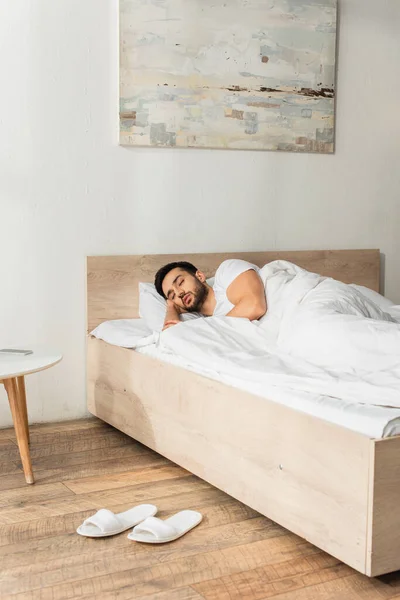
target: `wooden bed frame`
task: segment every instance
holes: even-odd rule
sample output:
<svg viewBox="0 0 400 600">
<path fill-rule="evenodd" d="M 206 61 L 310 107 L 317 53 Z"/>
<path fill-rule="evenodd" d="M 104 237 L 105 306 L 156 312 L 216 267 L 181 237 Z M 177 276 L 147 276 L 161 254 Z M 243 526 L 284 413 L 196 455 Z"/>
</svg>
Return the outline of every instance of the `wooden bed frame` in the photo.
<svg viewBox="0 0 400 600">
<path fill-rule="evenodd" d="M 366 575 L 374 576 L 400 569 L 400 436 L 377 440 L 248 393 L 130 350 L 110 345 L 88 335 L 87 394 L 89 412 L 173 461 Z M 152 281 L 157 269 L 165 263 L 182 258 L 173 255 L 87 257 L 87 333 L 104 320 L 138 317 L 138 281 Z M 352 250 L 346 251 L 275 252 L 184 255 L 210 277 L 225 258 L 242 258 L 260 266 L 279 258 L 291 261 L 309 270 L 379 290 L 380 254 L 378 250 Z"/>
</svg>

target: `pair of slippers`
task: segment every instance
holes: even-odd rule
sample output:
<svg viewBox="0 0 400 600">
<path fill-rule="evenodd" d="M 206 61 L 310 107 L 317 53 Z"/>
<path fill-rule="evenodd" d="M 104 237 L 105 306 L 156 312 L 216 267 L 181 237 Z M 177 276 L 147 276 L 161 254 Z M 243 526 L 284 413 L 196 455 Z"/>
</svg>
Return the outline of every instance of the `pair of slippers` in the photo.
<svg viewBox="0 0 400 600">
<path fill-rule="evenodd" d="M 157 507 L 151 504 L 143 504 L 120 513 L 115 514 L 107 509 L 101 509 L 82 523 L 77 529 L 77 533 L 83 536 L 95 538 L 115 535 L 123 532 L 133 527 L 132 531 L 127 537 L 131 540 L 147 543 L 164 543 L 176 540 L 198 525 L 202 521 L 202 516 L 198 511 L 183 510 L 165 520 L 154 517 L 157 512 Z"/>
</svg>

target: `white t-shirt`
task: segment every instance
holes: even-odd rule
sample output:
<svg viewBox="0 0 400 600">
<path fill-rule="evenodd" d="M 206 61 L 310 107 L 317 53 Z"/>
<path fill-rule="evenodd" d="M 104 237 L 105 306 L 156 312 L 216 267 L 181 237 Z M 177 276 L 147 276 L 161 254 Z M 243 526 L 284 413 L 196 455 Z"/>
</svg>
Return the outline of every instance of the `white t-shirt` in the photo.
<svg viewBox="0 0 400 600">
<path fill-rule="evenodd" d="M 246 261 L 238 259 L 230 259 L 223 262 L 218 268 L 215 274 L 215 279 L 213 287 L 216 301 L 216 305 L 213 316 L 224 316 L 234 308 L 234 305 L 228 300 L 226 292 L 230 284 L 241 274 L 249 270 L 255 270 L 258 274 L 259 270 L 257 266 Z"/>
</svg>

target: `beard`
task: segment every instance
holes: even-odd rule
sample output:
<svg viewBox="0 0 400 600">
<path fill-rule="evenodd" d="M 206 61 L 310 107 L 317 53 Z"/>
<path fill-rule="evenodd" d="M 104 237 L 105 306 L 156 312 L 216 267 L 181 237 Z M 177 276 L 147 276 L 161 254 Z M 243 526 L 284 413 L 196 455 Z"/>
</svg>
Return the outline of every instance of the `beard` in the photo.
<svg viewBox="0 0 400 600">
<path fill-rule="evenodd" d="M 193 299 L 192 303 L 184 308 L 185 312 L 191 313 L 196 312 L 200 312 L 201 309 L 208 295 L 208 289 L 207 285 L 203 283 L 196 279 L 195 280 L 195 290 L 192 291 Z"/>
</svg>

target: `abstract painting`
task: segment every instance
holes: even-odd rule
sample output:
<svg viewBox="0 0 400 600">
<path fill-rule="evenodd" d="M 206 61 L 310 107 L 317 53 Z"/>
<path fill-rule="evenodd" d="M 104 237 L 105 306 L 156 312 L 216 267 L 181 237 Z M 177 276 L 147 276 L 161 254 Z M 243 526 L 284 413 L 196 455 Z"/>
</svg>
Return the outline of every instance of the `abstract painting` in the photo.
<svg viewBox="0 0 400 600">
<path fill-rule="evenodd" d="M 330 153 L 334 151 L 335 81 L 335 60 L 337 0 L 120 0 L 120 141 L 121 145 L 160 147 L 243 149 Z"/>
</svg>

